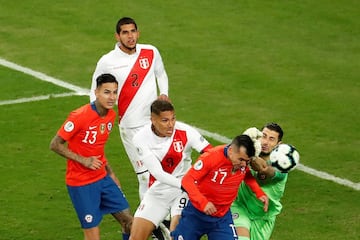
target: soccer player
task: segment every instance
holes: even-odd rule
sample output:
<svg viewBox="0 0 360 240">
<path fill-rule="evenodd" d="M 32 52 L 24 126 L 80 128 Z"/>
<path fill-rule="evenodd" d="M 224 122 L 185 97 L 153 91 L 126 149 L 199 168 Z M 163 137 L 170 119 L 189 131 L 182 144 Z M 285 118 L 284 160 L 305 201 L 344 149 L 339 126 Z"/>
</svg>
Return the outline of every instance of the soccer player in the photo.
<svg viewBox="0 0 360 240">
<path fill-rule="evenodd" d="M 147 125 L 136 134 L 133 140 L 134 144 L 138 151 L 139 159 L 143 161 L 150 173 L 150 186 L 135 213 L 130 238 L 132 240 L 146 240 L 155 227 L 156 228 L 170 212 L 171 214 L 170 230 L 173 230 L 178 222 L 182 210 L 188 202 L 188 196 L 181 188 L 181 180 L 184 174 L 188 171 L 192 164 L 191 153 L 193 149 L 201 153 L 211 148 L 211 146 L 207 140 L 203 138 L 199 132 L 192 127 L 184 123 L 176 121 L 175 111 L 173 106 L 169 101 L 159 100 L 155 100 L 151 106 L 151 124 Z"/>
<path fill-rule="evenodd" d="M 111 168 L 104 153 L 104 148 L 115 121 L 116 116 L 116 112 L 112 109 L 116 101 L 118 88 L 118 84 L 114 76 L 110 74 L 102 74 L 96 78 L 97 86 L 95 92 L 96 100 L 71 112 L 50 143 L 50 149 L 63 157 L 67 159 L 66 182 L 69 195 L 71 199 L 84 233 L 84 240 L 100 240 L 100 234 L 99 225 L 104 214 L 111 213 L 116 220 L 121 224 L 123 233 L 123 239 L 128 239 L 133 218 L 130 212 L 128 203 L 120 187 L 120 183 Z"/>
<path fill-rule="evenodd" d="M 101 74 L 106 73 L 110 73 L 115 76 L 119 84 L 118 89 L 118 99 L 117 103 L 118 109 L 119 125 L 120 137 L 129 159 L 138 178 L 139 186 L 139 196 L 141 200 L 148 186 L 149 175 L 148 171 L 137 157 L 136 150 L 133 146 L 132 139 L 135 134 L 139 130 L 150 121 L 150 106 L 152 102 L 158 98 L 168 100 L 168 77 L 165 70 L 161 56 L 157 48 L 148 44 L 138 44 L 139 32 L 136 22 L 132 18 L 124 17 L 117 21 L 115 36 L 117 42 L 114 49 L 101 57 L 98 62 L 94 72 L 91 86 L 90 99 L 92 102 L 95 98 L 93 91 L 96 87 L 96 78 Z M 159 96 L 157 95 L 159 90 Z"/>
<path fill-rule="evenodd" d="M 182 180 L 182 186 L 189 195 L 190 200 L 187 206 L 183 209 L 179 223 L 174 231 L 171 232 L 171 236 L 176 240 L 195 240 L 200 239 L 202 235 L 206 234 L 209 240 L 217 240 L 232 239 L 237 240 L 237 236 L 230 210 L 231 204 L 236 197 L 240 183 L 244 180 L 251 188 L 255 193 L 257 197 L 263 204 L 263 211 L 267 211 L 268 201 L 267 197 L 251 174 L 248 165 L 251 159 L 255 154 L 255 149 L 254 144 L 250 137 L 246 135 L 239 135 L 233 139 L 230 144 L 218 146 L 211 149 L 200 156 L 193 166 L 185 175 Z"/>
<path fill-rule="evenodd" d="M 256 197 L 246 184 L 241 184 L 238 195 L 231 208 L 232 213 L 235 226 L 240 240 L 247 240 L 251 239 L 258 240 L 269 240 L 274 228 L 276 217 L 281 212 L 282 206 L 280 201 L 283 195 L 288 176 L 288 173 L 282 173 L 276 170 L 268 164 L 271 151 L 279 144 L 280 144 L 283 136 L 283 130 L 277 123 L 267 123 L 262 129 L 262 137 L 260 137 L 261 149 L 260 157 L 251 162 L 252 173 L 263 190 L 269 198 L 269 208 L 267 212 L 262 211 L 260 202 L 256 199 Z"/>
</svg>

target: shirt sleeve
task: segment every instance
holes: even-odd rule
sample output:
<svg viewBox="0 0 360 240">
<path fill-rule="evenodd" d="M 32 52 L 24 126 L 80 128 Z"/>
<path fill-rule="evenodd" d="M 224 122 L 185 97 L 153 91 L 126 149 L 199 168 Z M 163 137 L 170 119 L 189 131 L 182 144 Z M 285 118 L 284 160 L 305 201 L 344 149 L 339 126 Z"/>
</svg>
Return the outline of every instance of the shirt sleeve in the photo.
<svg viewBox="0 0 360 240">
<path fill-rule="evenodd" d="M 209 143 L 207 146 L 200 151 L 201 154 L 207 152 L 208 151 L 212 148 L 214 147 Z"/>
<path fill-rule="evenodd" d="M 66 141 L 68 141 L 80 130 L 81 124 L 81 116 L 74 111 L 72 111 L 68 116 L 64 123 L 62 125 L 60 129 L 58 130 L 57 135 L 59 136 Z"/>
<path fill-rule="evenodd" d="M 168 78 L 161 56 L 159 52 L 155 47 L 154 50 L 154 51 L 156 55 L 155 62 L 154 71 L 155 69 L 155 75 L 156 77 L 159 90 L 159 95 L 164 94 L 168 96 Z"/>
<path fill-rule="evenodd" d="M 256 180 L 252 174 L 249 168 L 247 168 L 246 173 L 246 175 L 244 179 L 245 182 L 255 194 L 258 199 L 260 197 L 266 195 L 258 184 Z"/>
<path fill-rule="evenodd" d="M 190 199 L 193 202 L 194 206 L 199 206 L 200 210 L 204 210 L 206 205 L 209 201 L 200 191 L 197 185 L 197 182 L 206 176 L 209 171 L 209 166 L 205 164 L 203 160 L 199 159 L 193 166 L 184 176 L 181 183 L 183 188 L 187 192 Z"/>
<path fill-rule="evenodd" d="M 154 176 L 156 180 L 163 183 L 180 189 L 181 187 L 181 180 L 170 174 L 164 171 L 160 162 L 156 158 L 155 160 L 155 156 L 147 155 L 149 156 L 144 157 L 143 160 L 145 167 L 149 170 L 150 174 Z"/>
<path fill-rule="evenodd" d="M 156 180 L 163 183 L 180 189 L 181 187 L 181 180 L 170 174 L 164 171 L 160 162 L 147 146 L 143 146 L 143 144 L 136 144 L 136 141 L 134 141 L 134 144 L 138 152 L 139 157 L 152 176 L 154 176 Z"/>
<path fill-rule="evenodd" d="M 280 181 L 284 179 L 288 173 L 282 173 L 278 171 L 275 170 L 275 174 L 272 178 L 273 181 Z"/>
</svg>

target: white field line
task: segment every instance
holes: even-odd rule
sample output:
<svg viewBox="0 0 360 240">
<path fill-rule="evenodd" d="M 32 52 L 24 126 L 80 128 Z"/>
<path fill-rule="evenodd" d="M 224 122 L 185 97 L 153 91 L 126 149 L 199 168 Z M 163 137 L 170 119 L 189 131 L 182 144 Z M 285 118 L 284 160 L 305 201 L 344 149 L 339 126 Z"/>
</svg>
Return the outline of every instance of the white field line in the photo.
<svg viewBox="0 0 360 240">
<path fill-rule="evenodd" d="M 358 191 L 360 190 L 360 183 L 356 183 L 352 182 L 349 180 L 337 177 L 332 175 L 325 172 L 319 171 L 315 169 L 308 167 L 302 164 L 299 164 L 296 169 L 300 170 L 304 172 L 323 179 L 332 181 L 339 184 L 352 188 Z"/>
<path fill-rule="evenodd" d="M 31 69 L 24 67 L 8 61 L 4 59 L 0 58 L 0 64 L 11 69 L 16 70 L 35 77 L 41 80 L 46 81 L 70 90 L 76 93 L 69 93 L 49 95 L 42 96 L 30 98 L 24 98 L 16 100 L 0 101 L 0 105 L 12 104 L 19 103 L 48 99 L 52 97 L 63 97 L 75 95 L 89 95 L 89 90 L 70 84 L 58 79 L 56 79 L 40 72 L 35 71 Z M 319 178 L 331 181 L 349 187 L 358 191 L 360 190 L 360 183 L 355 183 L 350 181 L 350 180 L 339 178 L 325 172 L 319 171 L 301 164 L 299 164 L 297 168 L 299 170 Z M 203 136 L 209 137 L 215 140 L 223 143 L 227 143 L 231 142 L 231 139 L 216 133 L 214 133 L 195 127 Z"/>
<path fill-rule="evenodd" d="M 33 70 L 8 61 L 4 59 L 0 58 L 0 65 L 2 65 L 11 69 L 19 71 L 32 76 L 39 79 L 56 85 L 61 87 L 66 88 L 79 93 L 81 95 L 85 94 L 89 95 L 89 90 L 71 84 L 58 79 L 54 78 L 43 73 L 39 72 Z"/>
<path fill-rule="evenodd" d="M 355 183 L 343 178 L 336 177 L 332 175 L 325 172 L 319 171 L 315 169 L 306 166 L 300 163 L 296 168 L 296 169 L 304 172 L 317 177 L 320 178 L 331 181 L 335 182 L 335 183 L 343 185 L 354 189 L 358 191 L 360 191 L 360 183 Z M 200 128 L 195 128 L 203 135 L 209 137 L 220 142 L 226 143 L 230 143 L 232 139 L 219 135 L 221 134 L 214 133 L 204 130 Z"/>
<path fill-rule="evenodd" d="M 85 95 L 77 92 L 70 92 L 70 93 L 52 94 L 39 96 L 27 98 L 23 98 L 11 100 L 8 100 L 0 101 L 0 105 L 8 105 L 13 104 L 30 102 L 43 100 L 47 100 L 51 98 L 55 98 L 71 96 L 78 95 Z"/>
<path fill-rule="evenodd" d="M 349 180 L 340 178 L 327 173 L 322 171 L 319 171 L 315 169 L 308 167 L 302 164 L 299 164 L 296 168 L 296 169 L 304 172 L 317 177 L 323 179 L 335 182 L 335 183 L 343 185 L 354 189 L 358 191 L 360 190 L 360 183 L 356 183 L 352 182 Z M 203 135 L 211 138 L 220 142 L 226 143 L 230 143 L 232 140 L 224 136 L 218 135 L 220 134 L 210 132 L 199 128 L 196 129 Z"/>
</svg>

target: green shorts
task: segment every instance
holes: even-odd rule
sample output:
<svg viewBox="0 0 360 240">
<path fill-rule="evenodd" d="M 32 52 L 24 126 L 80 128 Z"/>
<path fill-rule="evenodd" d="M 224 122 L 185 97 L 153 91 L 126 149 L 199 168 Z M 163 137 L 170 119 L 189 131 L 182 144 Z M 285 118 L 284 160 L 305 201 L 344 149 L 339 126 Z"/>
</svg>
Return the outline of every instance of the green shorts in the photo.
<svg viewBox="0 0 360 240">
<path fill-rule="evenodd" d="M 270 237 L 273 231 L 275 224 L 276 216 L 269 218 L 255 218 L 251 216 L 250 215 L 247 209 L 241 205 L 236 203 L 236 201 L 232 204 L 231 209 L 232 215 L 235 227 L 242 227 L 248 229 L 250 233 L 250 239 L 265 240 L 271 239 L 270 238 Z"/>
</svg>

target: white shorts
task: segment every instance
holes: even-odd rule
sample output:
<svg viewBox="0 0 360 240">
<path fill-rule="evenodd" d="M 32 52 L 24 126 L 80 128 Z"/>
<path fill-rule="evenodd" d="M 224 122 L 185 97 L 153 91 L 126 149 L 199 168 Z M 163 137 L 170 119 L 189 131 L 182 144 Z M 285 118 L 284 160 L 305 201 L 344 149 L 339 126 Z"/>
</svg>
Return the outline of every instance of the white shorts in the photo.
<svg viewBox="0 0 360 240">
<path fill-rule="evenodd" d="M 144 127 L 144 126 L 137 127 L 133 128 L 123 128 L 119 126 L 120 137 L 126 152 L 131 163 L 134 169 L 135 173 L 141 173 L 147 171 L 142 162 L 141 163 L 137 157 L 137 152 L 132 141 L 132 140 L 134 136 L 138 131 Z"/>
<path fill-rule="evenodd" d="M 149 182 L 149 173 L 148 171 L 143 164 L 137 157 L 137 152 L 132 142 L 132 140 L 134 136 L 143 126 L 138 127 L 134 128 L 122 128 L 119 126 L 120 137 L 123 144 L 125 150 L 130 161 L 137 176 L 139 184 L 139 196 L 140 200 L 142 200 L 143 196 L 148 188 Z"/>
<path fill-rule="evenodd" d="M 141 202 L 134 215 L 134 217 L 138 217 L 146 219 L 150 221 L 157 227 L 168 215 L 170 213 L 171 217 L 178 215 L 181 215 L 182 210 L 187 204 L 189 199 L 187 193 L 181 190 L 173 187 L 169 187 L 172 188 L 167 190 L 161 194 L 151 191 L 151 187 L 145 194 Z"/>
</svg>

